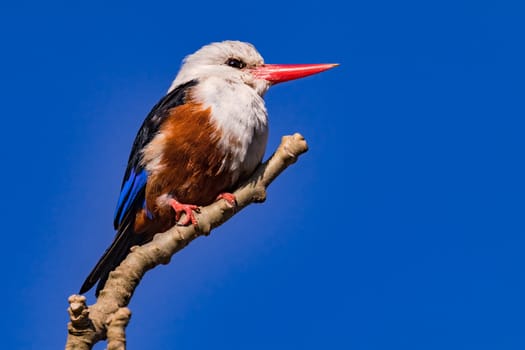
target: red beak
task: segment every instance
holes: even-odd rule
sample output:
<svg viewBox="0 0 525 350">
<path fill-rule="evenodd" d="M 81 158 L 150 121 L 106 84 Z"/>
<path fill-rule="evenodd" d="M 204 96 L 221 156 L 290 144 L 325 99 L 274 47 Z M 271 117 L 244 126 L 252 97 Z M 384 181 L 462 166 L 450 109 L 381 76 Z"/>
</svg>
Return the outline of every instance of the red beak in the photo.
<svg viewBox="0 0 525 350">
<path fill-rule="evenodd" d="M 255 77 L 266 80 L 274 84 L 301 78 L 322 72 L 337 66 L 339 64 L 266 64 L 252 69 L 252 73 Z"/>
</svg>

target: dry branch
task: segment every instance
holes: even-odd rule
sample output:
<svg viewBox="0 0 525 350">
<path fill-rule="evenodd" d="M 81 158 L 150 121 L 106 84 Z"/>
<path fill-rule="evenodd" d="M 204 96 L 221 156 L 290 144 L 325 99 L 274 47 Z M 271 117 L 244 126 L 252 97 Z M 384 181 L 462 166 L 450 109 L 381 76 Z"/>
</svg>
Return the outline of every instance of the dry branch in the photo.
<svg viewBox="0 0 525 350">
<path fill-rule="evenodd" d="M 202 208 L 197 216 L 198 226 L 175 226 L 166 232 L 157 234 L 152 241 L 141 246 L 134 247 L 125 259 L 110 275 L 95 304 L 88 307 L 84 296 L 72 295 L 69 299 L 69 306 L 70 321 L 68 325 L 67 350 L 78 350 L 91 349 L 96 342 L 108 339 L 108 349 L 125 349 L 126 340 L 125 329 L 132 314 L 127 307 L 135 289 L 145 273 L 159 264 L 167 264 L 173 255 L 201 235 L 208 235 L 212 229 L 220 225 L 249 204 L 264 201 L 266 196 L 266 189 L 273 180 L 283 171 L 297 160 L 298 156 L 307 151 L 307 145 L 303 137 L 297 133 L 291 136 L 284 136 L 281 143 L 269 160 L 259 166 L 249 180 L 237 189 L 234 193 L 237 200 L 237 206 L 233 209 L 224 199 Z"/>
</svg>

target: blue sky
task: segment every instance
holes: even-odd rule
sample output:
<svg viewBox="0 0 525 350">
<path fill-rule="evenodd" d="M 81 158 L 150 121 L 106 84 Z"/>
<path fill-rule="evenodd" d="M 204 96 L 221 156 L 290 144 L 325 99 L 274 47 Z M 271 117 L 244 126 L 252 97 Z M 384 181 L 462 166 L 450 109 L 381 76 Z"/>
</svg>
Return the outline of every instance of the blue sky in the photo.
<svg viewBox="0 0 525 350">
<path fill-rule="evenodd" d="M 451 1 L 269 2 L 90 2 L 84 5 L 53 1 L 0 4 L 2 132 L 1 138 L 3 197 L 1 204 L 4 252 L 0 255 L 2 270 L 2 347 L 8 349 L 57 349 L 65 344 L 68 296 L 76 291 L 113 236 L 112 216 L 130 147 L 142 119 L 170 85 L 183 57 L 209 42 L 236 39 L 254 43 L 268 63 L 339 62 L 341 66 L 324 74 L 274 87 L 266 96 L 271 132 L 268 149 L 271 153 L 282 135 L 300 131 L 307 139 L 311 150 L 272 185 L 266 204 L 253 205 L 206 238 L 200 238 L 166 265 L 149 273 L 138 288 L 130 306 L 134 316 L 128 328 L 129 349 L 163 348 L 198 349 L 521 349 L 525 346 L 524 219 L 525 202 L 524 169 L 524 11 L 519 2 Z"/>
</svg>

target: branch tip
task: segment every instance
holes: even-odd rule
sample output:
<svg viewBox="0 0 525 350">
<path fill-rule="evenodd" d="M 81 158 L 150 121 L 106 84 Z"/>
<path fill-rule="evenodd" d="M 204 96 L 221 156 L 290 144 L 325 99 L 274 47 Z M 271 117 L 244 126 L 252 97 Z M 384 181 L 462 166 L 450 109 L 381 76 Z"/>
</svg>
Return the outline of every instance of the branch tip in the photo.
<svg viewBox="0 0 525 350">
<path fill-rule="evenodd" d="M 72 295 L 67 299 L 70 305 L 68 309 L 69 314 L 72 327 L 76 329 L 87 329 L 90 323 L 89 316 L 89 309 L 86 304 L 86 297 L 81 295 Z"/>
</svg>

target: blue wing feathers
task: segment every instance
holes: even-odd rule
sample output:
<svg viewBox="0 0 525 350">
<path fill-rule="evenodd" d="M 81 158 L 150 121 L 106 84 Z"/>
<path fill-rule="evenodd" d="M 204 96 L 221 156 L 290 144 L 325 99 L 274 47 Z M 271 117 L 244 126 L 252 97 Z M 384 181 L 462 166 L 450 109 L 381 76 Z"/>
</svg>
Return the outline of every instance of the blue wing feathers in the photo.
<svg viewBox="0 0 525 350">
<path fill-rule="evenodd" d="M 124 217 L 133 206 L 133 202 L 134 204 L 137 199 L 138 195 L 142 193 L 147 183 L 147 172 L 144 170 L 142 170 L 137 174 L 133 168 L 130 174 L 129 178 L 125 182 L 122 188 L 116 209 L 114 219 L 118 227 L 122 221 Z"/>
</svg>

